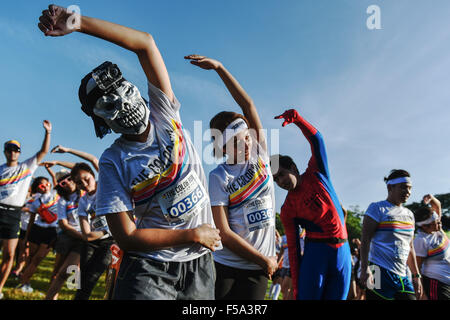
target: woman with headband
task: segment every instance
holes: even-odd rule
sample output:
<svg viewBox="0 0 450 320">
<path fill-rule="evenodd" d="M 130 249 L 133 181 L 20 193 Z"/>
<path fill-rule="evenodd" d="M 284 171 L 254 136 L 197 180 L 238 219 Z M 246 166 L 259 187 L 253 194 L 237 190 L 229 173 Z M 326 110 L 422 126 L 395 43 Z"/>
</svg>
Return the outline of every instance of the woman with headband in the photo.
<svg viewBox="0 0 450 320">
<path fill-rule="evenodd" d="M 414 241 L 414 246 L 418 265 L 421 270 L 423 280 L 424 292 L 429 300 L 450 300 L 450 243 L 448 237 L 442 229 L 441 220 L 442 211 L 440 201 L 433 196 L 429 194 L 423 197 L 423 202 L 425 205 L 414 212 L 416 224 L 418 231 Z"/>
<path fill-rule="evenodd" d="M 360 254 L 361 262 L 361 271 L 360 282 L 366 289 L 366 300 L 415 300 L 422 295 L 422 285 L 418 268 L 413 244 L 414 228 L 414 214 L 402 205 L 410 198 L 412 185 L 410 175 L 406 170 L 392 170 L 385 180 L 388 192 L 387 200 L 371 203 L 366 211 L 363 222 Z M 412 274 L 414 287 L 407 275 L 408 266 Z"/>
<path fill-rule="evenodd" d="M 118 245 L 124 252 L 112 299 L 139 300 L 190 300 L 213 299 L 215 275 L 211 251 L 220 245 L 219 231 L 215 229 L 207 191 L 207 182 L 200 159 L 189 136 L 185 133 L 179 112 L 181 105 L 173 92 L 169 75 L 161 54 L 152 35 L 114 23 L 74 13 L 56 5 L 50 5 L 48 9 L 43 11 L 38 27 L 47 36 L 63 36 L 73 33 L 83 33 L 115 44 L 135 54 L 139 61 L 148 84 L 149 103 L 145 100 L 137 87 L 125 79 L 118 66 L 110 62 L 104 62 L 83 78 L 78 92 L 83 111 L 92 118 L 97 136 L 101 138 L 113 131 L 121 136 L 101 155 L 96 205 L 96 218 L 105 216 L 110 230 Z M 84 177 L 80 175 L 80 183 L 85 181 Z"/>
<path fill-rule="evenodd" d="M 209 173 L 209 191 L 215 224 L 220 230 L 223 245 L 223 249 L 213 253 L 217 272 L 216 289 L 216 299 L 227 300 L 263 300 L 266 292 L 268 280 L 277 268 L 275 232 L 274 189 L 265 139 L 257 110 L 251 99 L 237 81 L 220 62 L 203 56 L 191 55 L 184 57 L 203 70 L 215 70 L 245 115 L 223 111 L 214 116 L 210 122 L 211 133 L 214 140 L 214 155 L 219 159 L 226 156 L 226 161 Z"/>
</svg>

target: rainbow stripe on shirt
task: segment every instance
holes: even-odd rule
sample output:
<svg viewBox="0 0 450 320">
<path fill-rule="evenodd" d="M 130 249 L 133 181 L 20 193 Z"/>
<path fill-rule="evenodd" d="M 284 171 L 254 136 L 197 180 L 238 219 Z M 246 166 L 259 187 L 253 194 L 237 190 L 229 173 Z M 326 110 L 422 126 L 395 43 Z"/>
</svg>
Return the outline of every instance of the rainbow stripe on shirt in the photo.
<svg viewBox="0 0 450 320">
<path fill-rule="evenodd" d="M 22 172 L 17 175 L 10 177 L 5 178 L 0 180 L 0 187 L 11 184 L 14 184 L 19 182 L 31 176 L 32 174 L 30 169 L 26 169 L 26 170 Z"/>
<path fill-rule="evenodd" d="M 229 195 L 229 208 L 232 209 L 238 206 L 247 200 L 252 198 L 256 194 L 269 182 L 270 178 L 268 167 L 262 160 L 261 158 L 258 158 L 257 165 L 258 169 L 254 174 L 251 180 L 237 191 Z"/>
<path fill-rule="evenodd" d="M 380 222 L 378 226 L 377 231 L 381 231 L 400 232 L 404 232 L 408 233 L 410 232 L 414 232 L 414 224 L 413 222 L 395 221 L 382 221 L 384 222 Z"/>
<path fill-rule="evenodd" d="M 187 161 L 187 153 L 186 142 L 182 130 L 181 124 L 172 119 L 172 124 L 175 135 L 172 154 L 173 163 L 163 172 L 154 176 L 150 179 L 141 182 L 132 187 L 131 193 L 136 206 L 138 206 L 148 201 L 156 193 L 170 186 L 175 181 L 176 181 L 183 169 Z"/>
<path fill-rule="evenodd" d="M 48 209 L 56 205 L 60 198 L 61 197 L 57 194 L 55 194 L 55 195 L 49 202 L 41 204 L 42 208 Z"/>
<path fill-rule="evenodd" d="M 444 234 L 444 236 L 440 245 L 437 247 L 433 249 L 428 250 L 428 254 L 427 252 L 428 257 L 433 257 L 439 255 L 443 253 L 449 248 L 450 244 L 448 237 Z"/>
</svg>

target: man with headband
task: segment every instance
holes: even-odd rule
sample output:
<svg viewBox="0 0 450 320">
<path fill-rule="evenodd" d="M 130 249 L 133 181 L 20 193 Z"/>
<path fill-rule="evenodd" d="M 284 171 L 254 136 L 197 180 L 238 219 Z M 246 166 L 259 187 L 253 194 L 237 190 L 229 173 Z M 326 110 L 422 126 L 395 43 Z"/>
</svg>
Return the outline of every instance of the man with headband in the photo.
<svg viewBox="0 0 450 320">
<path fill-rule="evenodd" d="M 122 135 L 101 155 L 97 197 L 96 216 L 105 215 L 112 235 L 124 253 L 112 299 L 130 299 L 134 300 L 155 299 L 214 299 L 214 286 L 215 276 L 211 252 L 220 244 L 219 232 L 214 227 L 207 189 L 206 178 L 198 155 L 189 137 L 184 132 L 179 113 L 180 104 L 173 93 L 167 69 L 153 38 L 150 34 L 105 21 L 68 12 L 66 8 L 50 5 L 40 18 L 39 28 L 45 35 L 52 36 L 66 35 L 74 31 L 84 33 L 116 44 L 136 54 L 148 81 L 149 105 L 141 96 L 138 89 L 124 78 L 119 68 L 111 62 L 106 62 L 96 68 L 82 80 L 79 93 L 83 111 L 93 119 L 96 135 L 101 138 L 112 131 Z M 72 18 L 79 22 L 70 28 L 68 22 Z"/>
<path fill-rule="evenodd" d="M 367 300 L 415 300 L 422 295 L 422 285 L 418 268 L 413 244 L 414 230 L 414 216 L 412 212 L 403 206 L 411 194 L 412 183 L 409 172 L 403 170 L 392 170 L 390 174 L 385 180 L 388 192 L 387 200 L 371 203 L 366 211 L 363 222 L 360 254 L 361 260 L 361 275 L 360 280 L 362 285 L 367 288 L 366 293 Z M 412 273 L 413 284 L 407 275 L 408 266 Z"/>
<path fill-rule="evenodd" d="M 4 143 L 4 152 L 7 162 L 0 166 L 0 239 L 2 242 L 2 250 L 3 258 L 0 271 L 0 299 L 3 298 L 2 290 L 11 271 L 14 260 L 15 251 L 17 246 L 19 235 L 22 205 L 24 205 L 33 174 L 49 150 L 50 144 L 50 137 L 52 126 L 49 121 L 43 120 L 43 126 L 46 132 L 42 146 L 38 153 L 24 162 L 19 163 L 19 158 L 21 151 L 21 144 L 16 140 L 10 140 Z"/>
</svg>

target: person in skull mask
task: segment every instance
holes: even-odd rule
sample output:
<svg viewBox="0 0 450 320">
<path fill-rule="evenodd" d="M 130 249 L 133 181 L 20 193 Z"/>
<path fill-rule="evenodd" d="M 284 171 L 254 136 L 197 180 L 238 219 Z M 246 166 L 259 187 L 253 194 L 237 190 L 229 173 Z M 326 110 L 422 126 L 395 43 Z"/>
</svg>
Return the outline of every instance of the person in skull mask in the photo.
<svg viewBox="0 0 450 320">
<path fill-rule="evenodd" d="M 147 299 L 214 299 L 215 272 L 211 253 L 220 245 L 219 232 L 214 226 L 208 194 L 206 178 L 198 155 L 189 137 L 184 132 L 179 113 L 180 104 L 174 95 L 164 62 L 153 38 L 150 34 L 105 21 L 80 15 L 51 4 L 48 9 L 43 11 L 38 27 L 47 36 L 64 36 L 75 31 L 91 35 L 116 44 L 137 54 L 148 81 L 149 105 L 141 96 L 138 89 L 125 79 L 117 66 L 109 62 L 105 62 L 83 78 L 79 91 L 82 110 L 93 119 L 96 133 L 100 138 L 112 131 L 122 135 L 101 155 L 97 197 L 96 215 L 105 215 L 111 233 L 124 253 L 112 299 L 142 300 Z M 79 21 L 72 25 L 67 21 Z"/>
</svg>

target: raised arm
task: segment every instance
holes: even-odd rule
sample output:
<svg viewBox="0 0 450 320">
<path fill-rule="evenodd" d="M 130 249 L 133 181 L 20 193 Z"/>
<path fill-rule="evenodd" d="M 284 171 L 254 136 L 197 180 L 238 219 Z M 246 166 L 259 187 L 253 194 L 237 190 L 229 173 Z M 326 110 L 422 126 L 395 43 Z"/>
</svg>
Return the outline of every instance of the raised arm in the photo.
<svg viewBox="0 0 450 320">
<path fill-rule="evenodd" d="M 149 82 L 165 93 L 172 102 L 174 97 L 168 73 L 162 57 L 152 36 L 148 33 L 136 30 L 120 25 L 106 21 L 81 15 L 76 13 L 69 12 L 66 8 L 54 5 L 50 5 L 48 9 L 43 11 L 38 24 L 39 29 L 47 36 L 63 36 L 73 32 L 81 32 L 113 43 L 133 52 L 138 56 L 139 60 Z M 75 24 L 70 22 L 75 20 Z"/>
<path fill-rule="evenodd" d="M 282 126 L 286 126 L 287 124 L 294 123 L 300 128 L 303 134 L 306 138 L 310 144 L 311 148 L 312 155 L 310 163 L 316 166 L 319 171 L 326 176 L 329 177 L 328 163 L 324 140 L 320 132 L 302 117 L 298 113 L 295 109 L 291 109 L 286 111 L 281 115 L 275 117 L 275 119 L 284 119 Z"/>
<path fill-rule="evenodd" d="M 41 148 L 36 155 L 37 163 L 40 163 L 48 152 L 49 152 L 50 146 L 51 135 L 52 127 L 50 121 L 46 120 L 43 121 L 43 126 L 45 130 L 45 135 Z"/>
<path fill-rule="evenodd" d="M 441 216 L 442 213 L 441 202 L 431 194 L 428 194 L 423 197 L 423 203 L 428 205 L 429 203 L 434 211 L 440 216 Z"/>
<path fill-rule="evenodd" d="M 263 129 L 257 110 L 251 98 L 236 79 L 233 76 L 223 65 L 221 62 L 201 55 L 189 55 L 184 57 L 185 59 L 190 60 L 190 63 L 206 70 L 215 70 L 222 80 L 233 98 L 242 110 L 244 115 L 248 121 L 251 128 L 255 130 L 257 135 L 258 141 L 266 149 L 266 143 L 265 138 L 261 130 Z"/>
<path fill-rule="evenodd" d="M 69 148 L 64 147 L 60 145 L 58 145 L 51 150 L 51 153 L 70 153 L 81 158 L 90 162 L 98 173 L 99 170 L 99 163 L 97 157 L 91 154 L 81 151 Z M 59 162 L 57 164 L 61 163 L 70 164 L 72 163 L 63 162 Z M 72 169 L 73 167 L 76 164 L 72 164 L 72 165 Z M 66 165 L 62 164 L 61 165 L 68 167 Z"/>
</svg>

